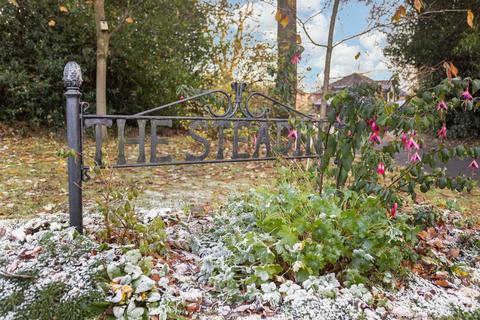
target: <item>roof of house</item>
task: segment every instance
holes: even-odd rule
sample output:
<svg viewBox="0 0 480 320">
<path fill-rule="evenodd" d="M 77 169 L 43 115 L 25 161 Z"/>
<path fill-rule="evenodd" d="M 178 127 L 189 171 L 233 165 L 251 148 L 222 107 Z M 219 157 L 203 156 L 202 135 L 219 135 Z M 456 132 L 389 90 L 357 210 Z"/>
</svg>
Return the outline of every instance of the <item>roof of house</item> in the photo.
<svg viewBox="0 0 480 320">
<path fill-rule="evenodd" d="M 352 86 L 352 85 L 364 83 L 375 83 L 375 81 L 364 75 L 357 73 L 353 73 L 349 75 L 334 82 L 330 84 L 330 88 L 334 90 L 337 90 Z"/>
</svg>

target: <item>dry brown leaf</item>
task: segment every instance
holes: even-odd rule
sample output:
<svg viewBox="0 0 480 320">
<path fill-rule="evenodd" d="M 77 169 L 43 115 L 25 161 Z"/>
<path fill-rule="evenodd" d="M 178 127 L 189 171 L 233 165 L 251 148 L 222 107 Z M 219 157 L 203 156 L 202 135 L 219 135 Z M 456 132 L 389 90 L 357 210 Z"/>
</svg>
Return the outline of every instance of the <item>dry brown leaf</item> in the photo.
<svg viewBox="0 0 480 320">
<path fill-rule="evenodd" d="M 129 24 L 133 24 L 134 23 L 134 19 L 130 17 L 127 17 L 125 20 L 126 23 Z"/>
<path fill-rule="evenodd" d="M 48 26 L 53 28 L 53 26 L 54 28 L 56 24 L 55 20 L 51 19 L 53 20 L 51 20 L 48 22 Z"/>
<path fill-rule="evenodd" d="M 435 283 L 436 285 L 447 288 L 451 286 L 451 285 L 447 280 L 443 279 L 438 279 L 440 280 L 436 280 Z"/>
<path fill-rule="evenodd" d="M 420 12 L 422 10 L 423 6 L 423 4 L 421 0 L 414 0 L 414 8 L 418 11 L 416 12 Z"/>
<path fill-rule="evenodd" d="M 9 3 L 17 7 L 19 7 L 19 6 L 16 0 L 8 0 Z"/>
<path fill-rule="evenodd" d="M 402 6 L 399 6 L 395 12 L 394 16 L 392 18 L 393 21 L 396 22 L 400 21 L 400 19 L 406 15 L 406 10 L 405 6 L 401 5 Z"/>
<path fill-rule="evenodd" d="M 301 44 L 302 42 L 301 36 L 297 34 L 296 37 L 296 42 L 297 44 Z"/>
<path fill-rule="evenodd" d="M 454 248 L 449 250 L 448 255 L 452 258 L 458 258 L 460 254 L 460 249 L 456 248 Z"/>
<path fill-rule="evenodd" d="M 474 15 L 472 11 L 470 10 L 468 10 L 467 13 L 467 23 L 472 29 L 474 26 Z"/>
<path fill-rule="evenodd" d="M 418 237 L 423 240 L 427 240 L 429 236 L 427 232 L 428 231 L 422 231 L 418 233 Z"/>
<path fill-rule="evenodd" d="M 60 5 L 59 7 L 59 11 L 63 13 L 68 13 L 68 11 L 69 11 L 67 7 L 63 5 Z"/>
<path fill-rule="evenodd" d="M 186 308 L 187 312 L 192 313 L 198 312 L 200 309 L 200 304 L 194 303 L 190 303 L 186 305 Z"/>
<path fill-rule="evenodd" d="M 278 23 L 279 22 L 282 20 L 283 15 L 281 11 L 279 10 L 277 10 L 275 15 L 275 19 Z"/>
<path fill-rule="evenodd" d="M 452 62 L 450 62 L 450 70 L 453 76 L 453 77 L 457 77 L 458 73 L 458 70 L 455 65 L 454 66 Z"/>
</svg>

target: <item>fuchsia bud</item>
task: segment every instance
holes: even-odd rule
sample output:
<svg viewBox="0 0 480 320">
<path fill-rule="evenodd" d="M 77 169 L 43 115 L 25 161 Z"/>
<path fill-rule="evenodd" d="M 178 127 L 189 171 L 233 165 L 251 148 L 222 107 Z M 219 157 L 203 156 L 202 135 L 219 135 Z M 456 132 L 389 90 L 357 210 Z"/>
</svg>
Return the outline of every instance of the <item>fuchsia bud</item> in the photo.
<svg viewBox="0 0 480 320">
<path fill-rule="evenodd" d="M 380 162 L 377 167 L 377 173 L 381 175 L 384 175 L 385 173 L 385 167 L 384 163 Z"/>
<path fill-rule="evenodd" d="M 422 160 L 422 159 L 418 153 L 419 152 L 416 152 L 411 156 L 410 161 L 413 162 L 417 162 Z"/>
<path fill-rule="evenodd" d="M 468 168 L 469 167 L 473 169 L 479 169 L 479 165 L 475 159 L 469 164 Z"/>
<path fill-rule="evenodd" d="M 444 122 L 440 130 L 438 130 L 437 135 L 439 138 L 446 139 L 447 137 L 446 132 L 447 134 L 447 130 L 446 125 Z"/>
<path fill-rule="evenodd" d="M 437 104 L 437 110 L 439 111 L 443 110 L 447 110 L 448 108 L 448 107 L 447 103 L 443 100 L 441 101 Z"/>
<path fill-rule="evenodd" d="M 391 218 L 395 218 L 396 217 L 396 213 L 398 208 L 398 204 L 395 202 L 392 207 L 390 211 L 390 216 Z"/>
<path fill-rule="evenodd" d="M 407 137 L 406 133 L 403 133 L 401 137 L 401 140 L 405 147 L 407 144 Z"/>
<path fill-rule="evenodd" d="M 470 93 L 468 89 L 468 87 L 464 92 L 463 90 L 461 97 L 466 100 L 468 101 L 473 100 L 473 97 Z"/>
<path fill-rule="evenodd" d="M 342 119 L 341 119 L 339 115 L 336 116 L 336 121 L 339 125 L 343 125 L 344 123 Z"/>
<path fill-rule="evenodd" d="M 293 129 L 289 130 L 288 134 L 288 138 L 294 138 L 295 140 L 299 137 L 298 136 L 297 130 Z"/>
<path fill-rule="evenodd" d="M 301 54 L 297 52 L 296 54 L 295 52 L 291 58 L 291 63 L 294 64 L 298 64 L 300 62 L 301 58 Z"/>
</svg>

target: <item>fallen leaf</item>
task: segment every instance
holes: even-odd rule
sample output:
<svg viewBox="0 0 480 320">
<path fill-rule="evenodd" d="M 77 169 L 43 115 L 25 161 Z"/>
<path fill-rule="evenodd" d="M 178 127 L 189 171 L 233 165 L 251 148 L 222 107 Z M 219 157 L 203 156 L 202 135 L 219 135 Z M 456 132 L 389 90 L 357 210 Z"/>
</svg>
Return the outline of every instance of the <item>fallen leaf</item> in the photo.
<svg viewBox="0 0 480 320">
<path fill-rule="evenodd" d="M 429 236 L 427 232 L 428 231 L 422 231 L 418 233 L 418 237 L 423 240 L 427 240 Z"/>
<path fill-rule="evenodd" d="M 449 250 L 448 255 L 452 258 L 458 258 L 460 254 L 460 249 L 456 248 L 454 248 Z"/>
<path fill-rule="evenodd" d="M 53 20 L 51 20 L 48 22 L 48 26 L 53 28 L 53 26 L 54 28 L 56 24 L 55 20 L 51 19 Z"/>
<path fill-rule="evenodd" d="M 129 24 L 133 24 L 134 23 L 134 19 L 130 17 L 127 17 L 125 20 L 126 23 Z"/>
<path fill-rule="evenodd" d="M 67 7 L 63 5 L 60 5 L 59 7 L 59 11 L 63 13 L 68 13 L 68 11 L 69 11 Z"/>
<path fill-rule="evenodd" d="M 435 283 L 436 285 L 447 288 L 450 287 L 451 287 L 451 285 L 448 281 L 443 279 L 438 279 L 440 280 L 436 280 Z"/>
<path fill-rule="evenodd" d="M 13 5 L 17 7 L 19 7 L 19 6 L 16 0 L 9 0 L 8 2 Z"/>
<path fill-rule="evenodd" d="M 186 305 L 186 308 L 187 312 L 191 313 L 198 312 L 200 309 L 200 304 L 194 303 L 190 303 Z"/>
</svg>

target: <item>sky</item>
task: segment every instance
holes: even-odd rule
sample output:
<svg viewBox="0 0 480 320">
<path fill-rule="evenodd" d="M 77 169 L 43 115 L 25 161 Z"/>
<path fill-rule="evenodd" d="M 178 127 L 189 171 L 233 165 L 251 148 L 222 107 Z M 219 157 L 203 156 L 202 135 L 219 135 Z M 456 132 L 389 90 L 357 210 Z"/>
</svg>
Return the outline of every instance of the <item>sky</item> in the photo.
<svg viewBox="0 0 480 320">
<path fill-rule="evenodd" d="M 374 31 L 341 44 L 334 49 L 331 68 L 331 81 L 335 80 L 355 72 L 362 73 L 375 80 L 389 79 L 391 75 L 387 67 L 388 62 L 382 51 L 386 41 L 386 36 L 379 31 Z M 314 45 L 308 39 L 300 25 L 296 29 L 302 38 L 302 44 L 305 48 L 299 67 L 300 87 L 308 92 L 316 91 L 322 84 L 325 55 L 325 49 Z M 351 1 L 347 4 L 341 3 L 336 25 L 334 42 L 363 31 L 367 28 L 368 22 L 369 9 L 363 4 L 356 1 Z M 256 33 L 256 37 L 264 41 L 275 44 L 277 23 L 275 19 L 275 0 L 270 4 L 260 0 L 256 0 L 254 4 L 254 16 L 248 27 Z M 318 43 L 326 43 L 328 36 L 329 19 L 331 8 L 327 8 L 308 22 L 307 27 L 312 38 Z M 304 21 L 319 12 L 323 6 L 324 0 L 297 0 L 297 16 Z M 356 61 L 355 56 L 360 51 L 360 56 Z"/>
</svg>

